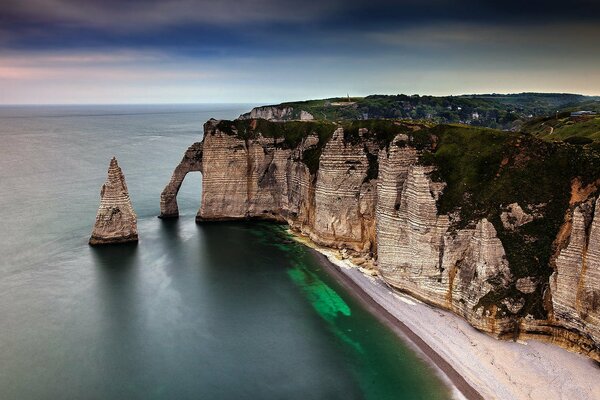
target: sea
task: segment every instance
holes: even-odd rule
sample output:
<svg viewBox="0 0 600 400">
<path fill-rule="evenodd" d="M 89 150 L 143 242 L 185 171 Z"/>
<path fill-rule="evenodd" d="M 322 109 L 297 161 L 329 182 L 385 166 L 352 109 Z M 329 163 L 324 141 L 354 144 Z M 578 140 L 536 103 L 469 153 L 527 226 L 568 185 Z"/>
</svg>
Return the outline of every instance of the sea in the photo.
<svg viewBox="0 0 600 400">
<path fill-rule="evenodd" d="M 201 173 L 189 173 L 179 194 L 180 219 L 158 220 L 160 194 L 188 146 L 202 139 L 203 123 L 210 118 L 231 119 L 253 107 L 248 104 L 178 105 L 0 106 L 0 399 L 299 399 L 448 399 L 451 394 L 436 372 L 329 276 L 312 252 L 289 238 L 284 226 L 265 223 L 226 223 L 196 224 L 194 218 L 200 203 Z M 123 170 L 138 220 L 139 244 L 91 248 L 88 244 L 109 162 L 115 155 Z"/>
</svg>

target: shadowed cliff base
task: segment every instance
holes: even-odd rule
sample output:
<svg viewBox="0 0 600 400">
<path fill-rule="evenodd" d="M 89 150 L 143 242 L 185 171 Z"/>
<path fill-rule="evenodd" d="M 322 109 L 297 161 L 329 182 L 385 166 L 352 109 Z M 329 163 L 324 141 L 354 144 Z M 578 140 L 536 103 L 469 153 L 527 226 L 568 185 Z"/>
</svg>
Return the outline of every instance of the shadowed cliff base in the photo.
<svg viewBox="0 0 600 400">
<path fill-rule="evenodd" d="M 132 235 L 116 238 L 110 238 L 91 236 L 88 242 L 90 246 L 95 247 L 105 245 L 113 245 L 132 246 L 136 246 L 139 239 L 137 235 Z"/>
<path fill-rule="evenodd" d="M 283 217 L 276 214 L 266 213 L 262 215 L 256 215 L 239 218 L 218 217 L 214 218 L 208 218 L 197 215 L 195 218 L 196 223 L 200 224 L 221 223 L 225 223 L 229 222 L 236 223 L 244 222 L 248 223 L 264 221 L 277 224 L 287 224 L 287 220 Z"/>
</svg>

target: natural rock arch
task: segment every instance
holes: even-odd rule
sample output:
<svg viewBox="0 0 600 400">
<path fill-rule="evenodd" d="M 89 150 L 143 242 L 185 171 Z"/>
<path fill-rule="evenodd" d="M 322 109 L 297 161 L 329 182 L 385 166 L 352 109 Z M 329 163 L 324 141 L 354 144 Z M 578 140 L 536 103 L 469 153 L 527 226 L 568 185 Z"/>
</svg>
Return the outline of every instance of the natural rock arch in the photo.
<svg viewBox="0 0 600 400">
<path fill-rule="evenodd" d="M 190 146 L 185 153 L 183 158 L 179 164 L 175 169 L 169 182 L 161 194 L 160 207 L 161 212 L 159 218 L 177 218 L 179 215 L 177 200 L 177 195 L 184 179 L 188 172 L 197 171 L 202 172 L 202 164 L 203 142 L 198 142 Z"/>
</svg>

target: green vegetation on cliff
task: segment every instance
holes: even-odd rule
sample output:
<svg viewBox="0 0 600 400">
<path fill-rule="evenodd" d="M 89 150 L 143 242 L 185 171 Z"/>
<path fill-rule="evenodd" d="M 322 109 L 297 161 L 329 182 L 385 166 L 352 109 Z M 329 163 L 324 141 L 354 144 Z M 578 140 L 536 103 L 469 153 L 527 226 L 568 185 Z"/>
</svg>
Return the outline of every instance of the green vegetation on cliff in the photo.
<svg viewBox="0 0 600 400">
<path fill-rule="evenodd" d="M 600 140 L 600 116 L 596 115 L 570 117 L 570 113 L 560 113 L 552 117 L 537 118 L 523 125 L 522 131 L 546 140 L 555 141 L 565 141 L 577 144 L 585 144 L 591 141 Z"/>
<path fill-rule="evenodd" d="M 387 147 L 398 134 L 407 134 L 436 125 L 427 121 L 395 120 L 356 120 L 354 121 L 344 121 L 340 122 L 340 126 L 344 129 L 344 141 L 351 144 L 356 144 L 362 141 L 374 142 L 380 148 Z M 365 132 L 361 136 L 359 132 L 361 129 Z"/>
<path fill-rule="evenodd" d="M 271 138 L 275 139 L 275 144 L 283 148 L 294 148 L 300 144 L 302 140 L 306 138 L 310 135 L 315 135 L 319 137 L 320 141 L 326 142 L 331 136 L 336 127 L 333 123 L 325 121 L 302 121 L 274 122 L 261 119 L 253 119 L 251 120 L 222 120 L 218 122 L 217 128 L 222 132 L 229 134 L 235 135 L 243 139 L 256 139 L 259 134 L 267 138 Z"/>
<path fill-rule="evenodd" d="M 312 175 L 318 171 L 320 156 L 325 145 L 332 136 L 336 128 L 340 127 L 344 128 L 344 141 L 349 144 L 356 144 L 364 142 L 371 142 L 376 144 L 378 149 L 389 145 L 395 136 L 400 133 L 407 134 L 422 129 L 433 126 L 431 122 L 417 121 L 372 120 L 344 121 L 338 124 L 326 121 L 295 121 L 277 122 L 260 119 L 246 119 L 242 120 L 222 120 L 218 122 L 217 127 L 221 132 L 239 137 L 244 140 L 255 139 L 260 135 L 267 138 L 273 138 L 275 146 L 281 148 L 295 148 L 310 135 L 316 135 L 319 139 L 318 143 L 304 150 L 302 160 L 308 167 Z M 365 146 L 365 151 L 369 160 L 369 180 L 377 177 L 378 171 L 376 155 Z M 361 129 L 365 130 L 363 134 L 358 133 Z"/>
<path fill-rule="evenodd" d="M 590 144 L 586 146 L 547 142 L 526 134 L 511 133 L 464 126 L 440 125 L 414 134 L 433 139 L 431 147 L 423 152 L 422 159 L 424 163 L 437 166 L 431 177 L 435 180 L 446 182 L 447 186 L 438 200 L 439 212 L 457 215 L 454 225 L 455 229 L 471 226 L 482 218 L 486 218 L 493 223 L 504 246 L 512 273 L 515 278 L 530 276 L 538 277 L 541 282 L 547 282 L 551 273 L 550 262 L 554 250 L 553 241 L 557 236 L 569 206 L 572 184 L 577 177 L 584 187 L 600 176 L 600 151 Z M 544 286 L 540 285 L 536 293 L 528 295 L 517 293 L 514 287 L 491 293 L 480 301 L 483 306 L 495 305 L 503 307 L 498 301 L 512 295 L 523 297 L 527 301 L 521 313 L 542 317 L 544 313 L 542 303 Z M 517 203 L 535 220 L 514 229 L 505 228 L 500 218 L 502 212 L 512 203 Z"/>
<path fill-rule="evenodd" d="M 354 121 L 344 121 L 340 122 L 340 126 L 344 129 L 344 142 L 353 145 L 363 143 L 363 149 L 366 155 L 368 162 L 368 167 L 364 182 L 377 179 L 379 172 L 378 155 L 378 151 L 389 146 L 398 134 L 403 134 L 407 135 L 420 130 L 434 126 L 431 122 L 423 121 L 395 120 L 358 120 Z"/>
<path fill-rule="evenodd" d="M 301 111 L 309 112 L 315 119 L 335 121 L 344 120 L 379 119 L 405 119 L 420 120 L 425 119 L 438 123 L 459 123 L 508 130 L 518 130 L 521 125 L 535 117 L 553 115 L 558 111 L 600 110 L 600 98 L 572 94 L 550 93 L 521 93 L 508 95 L 492 94 L 451 96 L 387 95 L 373 95 L 362 98 L 335 98 L 283 103 L 274 107 L 288 107 L 293 109 L 289 115 L 289 119 L 299 119 Z"/>
<path fill-rule="evenodd" d="M 306 164 L 312 175 L 318 170 L 319 160 L 323 149 L 337 127 L 337 125 L 333 123 L 325 121 L 298 121 L 276 122 L 269 121 L 262 119 L 253 119 L 251 120 L 222 120 L 218 122 L 217 127 L 221 132 L 237 136 L 244 140 L 255 139 L 260 135 L 267 138 L 273 138 L 275 147 L 292 149 L 300 145 L 302 141 L 311 135 L 317 136 L 319 140 L 317 144 L 306 149 L 303 153 L 302 161 Z"/>
</svg>

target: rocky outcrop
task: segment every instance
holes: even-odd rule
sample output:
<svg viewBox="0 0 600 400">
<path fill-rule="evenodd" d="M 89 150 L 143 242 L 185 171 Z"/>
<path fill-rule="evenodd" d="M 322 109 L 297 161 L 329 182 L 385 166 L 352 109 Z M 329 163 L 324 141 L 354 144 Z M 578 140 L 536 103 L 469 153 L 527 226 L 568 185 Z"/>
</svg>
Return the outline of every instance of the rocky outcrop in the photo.
<svg viewBox="0 0 600 400">
<path fill-rule="evenodd" d="M 533 216 L 525 212 L 518 203 L 513 203 L 508 205 L 506 210 L 502 212 L 500 217 L 504 227 L 509 230 L 513 230 L 534 220 Z"/>
<path fill-rule="evenodd" d="M 253 108 L 250 112 L 240 115 L 239 119 L 263 119 L 271 121 L 281 121 L 298 120 L 305 121 L 314 120 L 314 116 L 308 112 L 303 110 L 297 110 L 288 106 L 281 105 L 279 106 L 265 106 Z"/>
<path fill-rule="evenodd" d="M 216 121 L 210 121 L 205 127 L 204 147 L 212 149 L 204 157 L 202 202 L 197 217 L 198 221 L 235 219 L 244 218 L 264 218 L 281 219 L 287 210 L 288 198 L 288 167 L 292 150 L 279 148 L 275 140 L 260 136 L 253 139 L 242 139 L 218 129 Z"/>
<path fill-rule="evenodd" d="M 197 221 L 209 221 L 235 219 L 269 219 L 288 223 L 295 229 L 309 236 L 317 243 L 337 248 L 347 248 L 367 252 L 375 245 L 374 209 L 375 195 L 375 183 L 366 179 L 369 165 L 364 146 L 353 146 L 344 142 L 343 130 L 337 130 L 330 141 L 323 145 L 317 174 L 311 174 L 304 158 L 306 150 L 313 150 L 320 144 L 317 134 L 306 135 L 293 149 L 283 146 L 275 139 L 259 134 L 251 138 L 243 138 L 219 128 L 219 121 L 211 120 L 205 124 L 205 140 L 190 147 L 161 196 L 161 216 L 177 216 L 176 193 L 186 173 L 191 170 L 201 170 L 203 174 L 201 207 L 197 216 Z"/>
<path fill-rule="evenodd" d="M 110 162 L 107 179 L 101 189 L 101 202 L 98 210 L 94 227 L 89 243 L 91 245 L 98 245 L 131 242 L 138 242 L 137 223 L 137 216 L 132 206 L 124 176 L 118 164 L 117 160 L 113 157 Z"/>
<path fill-rule="evenodd" d="M 474 230 L 459 231 L 459 234 L 470 237 L 464 253 L 461 241 L 458 241 L 458 246 L 452 240 L 452 234 L 445 235 L 445 243 L 449 246 L 445 248 L 444 261 L 452 260 L 452 262 L 442 263 L 442 267 L 454 276 L 450 287 L 452 302 L 450 308 L 470 321 L 478 329 L 499 335 L 510 333 L 514 330 L 511 314 L 517 314 L 520 310 L 519 303 L 522 307 L 523 299 L 519 297 L 515 298 L 507 296 L 502 299 L 501 303 L 507 308 L 504 312 L 493 302 L 488 302 L 484 300 L 487 295 L 500 289 L 508 288 L 512 281 L 512 277 L 508 264 L 504 248 L 493 225 L 485 219 L 481 219 L 477 224 Z"/>
<path fill-rule="evenodd" d="M 378 246 L 378 268 L 383 278 L 391 285 L 430 303 L 452 310 L 466 318 L 474 326 L 489 333 L 501 334 L 512 327 L 505 316 L 496 315 L 496 309 L 486 307 L 481 301 L 490 291 L 509 286 L 511 277 L 503 247 L 492 224 L 485 219 L 480 220 L 474 229 L 450 230 L 450 216 L 438 214 L 436 200 L 441 188 L 429 179 L 430 168 L 415 164 L 416 152 L 409 148 L 391 148 L 387 156 L 381 157 L 382 172 L 379 183 L 377 216 Z"/>
<path fill-rule="evenodd" d="M 525 278 L 521 278 L 517 279 L 516 284 L 516 289 L 520 291 L 521 293 L 530 294 L 535 292 L 537 288 L 538 284 L 537 279 L 534 277 L 523 277 Z"/>
<path fill-rule="evenodd" d="M 560 251 L 555 261 L 555 270 L 550 279 L 550 285 L 552 300 L 553 317 L 556 323 L 560 325 L 581 333 L 593 343 L 600 343 L 600 198 L 594 202 L 589 201 L 584 202 L 574 208 L 566 223 L 571 228 L 567 246 Z"/>
<path fill-rule="evenodd" d="M 176 194 L 186 172 L 199 169 L 203 174 L 201 207 L 196 217 L 198 222 L 234 219 L 264 219 L 287 223 L 294 231 L 307 236 L 317 244 L 341 250 L 342 254 L 377 273 L 391 286 L 436 306 L 451 310 L 464 318 L 475 327 L 498 337 L 539 337 L 600 359 L 600 217 L 593 217 L 592 189 L 569 204 L 568 196 L 556 196 L 560 183 L 549 179 L 548 195 L 527 197 L 518 192 L 499 191 L 498 187 L 509 179 L 503 172 L 512 169 L 519 183 L 525 178 L 522 170 L 527 161 L 536 159 L 525 154 L 523 138 L 517 135 L 506 146 L 506 156 L 498 157 L 498 165 L 491 168 L 495 195 L 507 200 L 488 200 L 464 189 L 472 175 L 489 166 L 488 157 L 455 161 L 444 157 L 455 154 L 460 147 L 453 142 L 461 132 L 452 132 L 446 136 L 451 143 L 440 152 L 440 163 L 433 158 L 444 132 L 419 125 L 394 122 L 320 125 L 316 122 L 275 122 L 247 119 L 234 121 L 208 121 L 203 141 L 189 148 L 161 197 L 161 213 L 165 216 L 177 215 Z M 556 256 L 551 260 L 533 251 L 551 251 L 549 241 L 541 235 L 557 235 Z M 572 208 L 562 229 L 554 216 L 547 217 L 548 210 L 564 210 L 563 206 Z M 464 179 L 448 183 L 439 177 L 449 164 L 455 174 L 465 172 Z M 487 132 L 464 135 L 470 142 Z M 532 152 L 544 147 L 535 142 Z M 502 140 L 495 136 L 494 147 Z M 449 195 L 456 196 L 449 206 Z"/>
<path fill-rule="evenodd" d="M 359 252 L 369 251 L 375 241 L 374 211 L 375 193 L 375 183 L 366 180 L 369 165 L 367 154 L 364 149 L 364 143 L 354 144 L 344 142 L 344 132 L 342 128 L 337 128 L 330 141 L 326 144 L 320 159 L 320 163 L 315 186 L 315 216 L 311 237 L 316 241 L 327 246 L 339 248 L 347 247 Z"/>
</svg>

